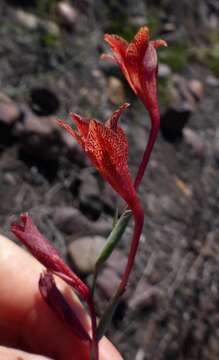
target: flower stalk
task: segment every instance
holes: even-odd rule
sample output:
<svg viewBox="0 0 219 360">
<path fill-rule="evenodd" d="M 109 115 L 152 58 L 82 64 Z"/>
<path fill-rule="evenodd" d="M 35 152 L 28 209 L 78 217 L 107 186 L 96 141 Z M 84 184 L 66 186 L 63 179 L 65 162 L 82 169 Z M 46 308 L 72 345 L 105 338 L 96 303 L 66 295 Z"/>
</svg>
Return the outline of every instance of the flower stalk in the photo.
<svg viewBox="0 0 219 360">
<path fill-rule="evenodd" d="M 133 210 L 134 222 L 135 222 L 133 236 L 130 249 L 127 263 L 119 285 L 113 297 L 109 303 L 108 306 L 101 319 L 97 329 L 97 336 L 98 342 L 105 333 L 111 321 L 117 306 L 122 296 L 125 291 L 134 262 L 136 253 L 138 248 L 139 242 L 143 227 L 144 221 L 144 212 L 139 202 L 138 202 Z"/>
<path fill-rule="evenodd" d="M 138 190 L 140 184 L 145 173 L 150 157 L 152 151 L 154 146 L 155 141 L 156 141 L 160 126 L 160 118 L 159 109 L 157 108 L 158 109 L 153 109 L 153 111 L 150 115 L 152 120 L 151 123 L 151 130 L 150 132 L 148 141 L 144 152 L 143 157 L 138 169 L 134 184 L 135 189 Z"/>
</svg>

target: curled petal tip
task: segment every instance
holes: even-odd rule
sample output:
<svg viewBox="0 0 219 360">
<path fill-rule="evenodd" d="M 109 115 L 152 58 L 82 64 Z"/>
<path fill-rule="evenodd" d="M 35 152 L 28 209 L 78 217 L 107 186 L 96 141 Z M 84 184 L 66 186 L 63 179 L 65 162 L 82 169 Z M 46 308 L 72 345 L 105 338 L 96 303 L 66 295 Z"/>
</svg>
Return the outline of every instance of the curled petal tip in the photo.
<svg viewBox="0 0 219 360">
<path fill-rule="evenodd" d="M 149 41 L 149 34 L 150 32 L 148 27 L 146 26 L 142 26 L 137 33 L 134 38 L 137 41 L 147 41 L 145 42 Z"/>
<path fill-rule="evenodd" d="M 118 35 L 112 34 L 105 34 L 104 37 L 104 39 L 114 51 L 119 52 L 121 55 L 124 52 L 128 45 L 128 43 L 125 39 Z"/>
<path fill-rule="evenodd" d="M 161 39 L 157 39 L 159 40 L 155 40 L 154 39 L 153 44 L 155 48 L 163 47 L 167 47 L 168 45 L 166 41 Z"/>
<path fill-rule="evenodd" d="M 117 125 L 120 117 L 123 112 L 130 106 L 130 103 L 127 103 L 127 102 L 123 104 L 112 114 L 112 116 L 107 120 L 106 125 L 107 126 L 112 129 L 116 130 L 117 129 Z"/>
<path fill-rule="evenodd" d="M 72 127 L 63 120 L 57 120 L 58 125 L 66 130 L 68 133 L 74 137 L 75 137 L 75 131 L 71 128 Z"/>
<path fill-rule="evenodd" d="M 76 114 L 77 113 L 70 112 L 69 115 L 70 115 L 72 119 L 79 120 L 81 119 L 80 115 Z"/>
<path fill-rule="evenodd" d="M 125 110 L 131 106 L 131 104 L 127 102 L 123 103 L 125 104 L 120 105 L 118 110 L 124 111 Z"/>
<path fill-rule="evenodd" d="M 107 41 L 114 37 L 116 35 L 106 33 L 105 35 L 104 33 L 104 37 L 103 37 L 105 41 Z"/>
<path fill-rule="evenodd" d="M 105 53 L 103 53 L 102 55 L 101 53 L 100 60 L 110 60 L 114 62 L 115 62 L 115 59 L 113 55 Z"/>
</svg>

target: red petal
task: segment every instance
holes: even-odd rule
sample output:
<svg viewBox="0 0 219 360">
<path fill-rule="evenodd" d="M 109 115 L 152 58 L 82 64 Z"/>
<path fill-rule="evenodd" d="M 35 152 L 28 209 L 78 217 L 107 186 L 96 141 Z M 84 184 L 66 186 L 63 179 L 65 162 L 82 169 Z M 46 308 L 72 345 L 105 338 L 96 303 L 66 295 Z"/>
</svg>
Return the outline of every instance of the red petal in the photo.
<svg viewBox="0 0 219 360">
<path fill-rule="evenodd" d="M 155 47 L 153 48 L 157 48 L 156 49 L 160 47 L 164 47 L 162 46 L 166 47 L 168 46 L 166 41 L 161 39 L 159 39 L 151 41 L 152 45 Z"/>
<path fill-rule="evenodd" d="M 128 42 L 126 41 L 122 38 L 116 35 L 113 35 L 105 34 L 104 39 L 109 45 L 111 48 L 113 52 L 114 57 L 121 69 L 126 79 L 129 83 L 135 93 L 135 90 L 132 84 L 129 73 L 127 67 L 125 58 L 126 54 L 126 50 L 128 46 Z"/>
<path fill-rule="evenodd" d="M 86 138 L 88 134 L 89 124 L 90 120 L 86 118 L 84 118 L 80 116 L 79 115 L 74 113 L 70 113 L 72 120 L 75 124 L 79 132 L 82 137 Z"/>
<path fill-rule="evenodd" d="M 148 46 L 149 42 L 149 29 L 146 27 L 141 27 L 138 32 L 135 36 L 133 41 L 129 46 L 133 43 L 135 45 L 139 59 L 140 60 L 142 59 Z M 127 51 L 128 53 L 128 49 L 127 47 Z"/>
<path fill-rule="evenodd" d="M 130 105 L 129 103 L 125 103 L 119 107 L 120 108 L 116 110 L 106 122 L 105 125 L 106 126 L 113 130 L 116 130 L 119 119 L 121 115 Z"/>
<path fill-rule="evenodd" d="M 79 293 L 85 300 L 88 296 L 89 290 L 85 284 L 79 279 L 77 275 L 73 273 L 69 267 L 63 261 L 55 248 L 49 242 L 39 231 L 32 221 L 31 217 L 26 213 L 25 213 L 20 216 L 21 224 L 17 224 L 15 223 L 11 225 L 11 230 L 17 238 L 21 240 L 35 258 L 40 262 L 50 271 L 56 274 L 62 278 Z"/>
<path fill-rule="evenodd" d="M 132 85 L 131 87 L 134 88 L 135 93 L 139 96 L 142 90 L 140 81 L 139 76 L 139 69 L 142 63 L 143 59 L 144 56 L 149 43 L 149 31 L 147 27 L 141 27 L 140 29 L 134 38 L 134 39 L 129 45 L 126 50 L 126 66 L 127 66 Z"/>
<path fill-rule="evenodd" d="M 157 53 L 155 47 L 152 45 L 154 44 L 150 42 L 148 47 L 145 53 L 143 60 L 143 66 L 146 72 L 150 73 L 154 71 L 156 72 L 157 71 L 158 63 Z"/>
<path fill-rule="evenodd" d="M 143 101 L 147 108 L 150 114 L 152 115 L 153 113 L 158 111 L 157 86 L 157 78 L 158 62 L 156 50 L 151 42 L 150 42 L 145 54 L 142 65 L 141 66 L 139 72 L 139 78 L 141 83 L 141 87 L 142 89 L 140 95 L 142 101 Z"/>
<path fill-rule="evenodd" d="M 59 126 L 65 129 L 72 137 L 76 139 L 76 140 L 83 149 L 84 146 L 84 142 L 80 135 L 71 128 L 71 126 L 64 121 L 63 120 L 59 120 L 57 121 Z"/>
<path fill-rule="evenodd" d="M 91 160 L 97 168 L 99 171 L 103 171 L 102 167 L 103 153 L 104 149 L 100 141 L 100 139 L 98 135 L 98 125 L 103 126 L 105 125 L 101 124 L 95 120 L 91 120 L 89 128 L 89 131 L 85 146 L 85 150 L 88 154 Z"/>
<path fill-rule="evenodd" d="M 97 169 L 101 174 L 129 205 L 132 209 L 133 202 L 136 197 L 136 193 L 134 189 L 127 163 L 128 151 L 128 146 L 127 139 L 122 129 L 118 125 L 116 131 L 111 129 L 96 121 L 92 121 L 90 125 L 88 138 L 86 144 L 86 150 Z"/>
<path fill-rule="evenodd" d="M 104 36 L 104 40 L 109 44 L 115 54 L 122 58 L 125 56 L 125 52 L 128 45 L 128 42 L 120 36 L 116 35 L 105 34 Z"/>
<path fill-rule="evenodd" d="M 50 272 L 46 272 L 41 274 L 39 282 L 39 288 L 42 296 L 51 309 L 69 326 L 76 336 L 78 336 L 82 340 L 91 342 L 91 338 L 87 332 L 84 328 L 73 309 L 56 286 L 54 278 Z"/>
<path fill-rule="evenodd" d="M 105 53 L 103 53 L 102 55 L 101 53 L 100 60 L 109 60 L 115 62 L 115 59 L 113 55 Z"/>
</svg>

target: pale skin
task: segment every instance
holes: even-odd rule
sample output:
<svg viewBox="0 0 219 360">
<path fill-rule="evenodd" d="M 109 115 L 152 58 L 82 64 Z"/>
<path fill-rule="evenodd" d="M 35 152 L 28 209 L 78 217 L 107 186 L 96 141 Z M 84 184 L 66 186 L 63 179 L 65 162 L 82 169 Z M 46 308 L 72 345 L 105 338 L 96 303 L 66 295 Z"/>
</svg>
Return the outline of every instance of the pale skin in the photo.
<svg viewBox="0 0 219 360">
<path fill-rule="evenodd" d="M 50 309 L 41 297 L 38 288 L 39 275 L 45 269 L 32 256 L 8 239 L 0 235 L 0 360 L 44 360 L 48 359 L 59 360 L 89 360 L 87 344 L 80 341 L 72 332 Z M 71 290 L 58 278 L 57 283 L 59 288 L 71 304 L 76 310 L 81 320 L 86 328 L 90 330 L 89 320 L 77 298 L 73 295 Z M 121 356 L 112 344 L 104 337 L 100 343 L 100 360 L 122 360 Z"/>
</svg>

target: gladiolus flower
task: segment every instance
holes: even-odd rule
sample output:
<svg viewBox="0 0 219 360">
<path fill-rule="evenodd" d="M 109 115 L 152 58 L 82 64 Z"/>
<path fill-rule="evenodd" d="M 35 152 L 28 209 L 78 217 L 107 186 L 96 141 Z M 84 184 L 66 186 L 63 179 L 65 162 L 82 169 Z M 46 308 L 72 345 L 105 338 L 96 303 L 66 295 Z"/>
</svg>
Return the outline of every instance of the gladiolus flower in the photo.
<svg viewBox="0 0 219 360">
<path fill-rule="evenodd" d="M 70 114 L 73 121 L 77 127 L 76 131 L 72 129 L 70 125 L 59 119 L 59 124 L 71 135 L 74 137 L 86 153 L 94 165 L 100 173 L 110 184 L 114 189 L 127 203 L 130 208 L 134 212 L 136 205 L 139 201 L 135 190 L 133 184 L 127 163 L 128 159 L 128 144 L 126 136 L 122 128 L 118 125 L 118 121 L 121 114 L 130 104 L 125 103 L 116 111 L 112 115 L 107 121 L 103 124 L 95 119 L 84 118 L 74 113 Z"/>
<path fill-rule="evenodd" d="M 113 52 L 113 56 L 106 54 L 101 55 L 103 59 L 111 58 L 118 63 L 126 79 L 133 90 L 146 106 L 149 112 L 153 112 L 157 106 L 157 97 L 156 80 L 158 68 L 158 63 L 156 49 L 162 46 L 168 46 L 164 40 L 159 40 L 149 41 L 149 29 L 146 27 L 141 27 L 131 43 L 116 35 L 105 34 L 104 39 L 110 46 Z"/>
<path fill-rule="evenodd" d="M 76 132 L 65 122 L 59 119 L 59 124 L 71 135 L 75 138 L 87 154 L 94 165 L 100 173 L 110 184 L 114 189 L 127 203 L 130 209 L 132 210 L 135 222 L 135 227 L 127 264 L 120 283 L 118 293 L 122 294 L 125 289 L 134 261 L 144 221 L 144 214 L 139 200 L 136 193 L 131 177 L 128 166 L 128 144 L 126 136 L 123 130 L 118 124 L 119 118 L 124 110 L 130 105 L 125 103 L 116 111 L 112 115 L 104 124 L 94 119 L 83 118 L 77 114 L 71 113 L 71 117 L 77 128 Z"/>
<path fill-rule="evenodd" d="M 140 166 L 135 181 L 135 188 L 138 187 L 145 171 L 160 125 L 160 119 L 157 95 L 157 81 L 158 63 L 156 49 L 162 46 L 168 46 L 164 40 L 159 40 L 149 41 L 149 29 L 146 27 L 141 27 L 131 43 L 129 43 L 124 39 L 116 35 L 105 34 L 104 38 L 111 48 L 113 52 L 113 55 L 105 54 L 102 55 L 102 59 L 111 59 L 117 62 L 121 69 L 126 79 L 134 92 L 141 100 L 148 110 L 151 118 L 152 126 L 151 132 L 141 165 Z"/>
</svg>

